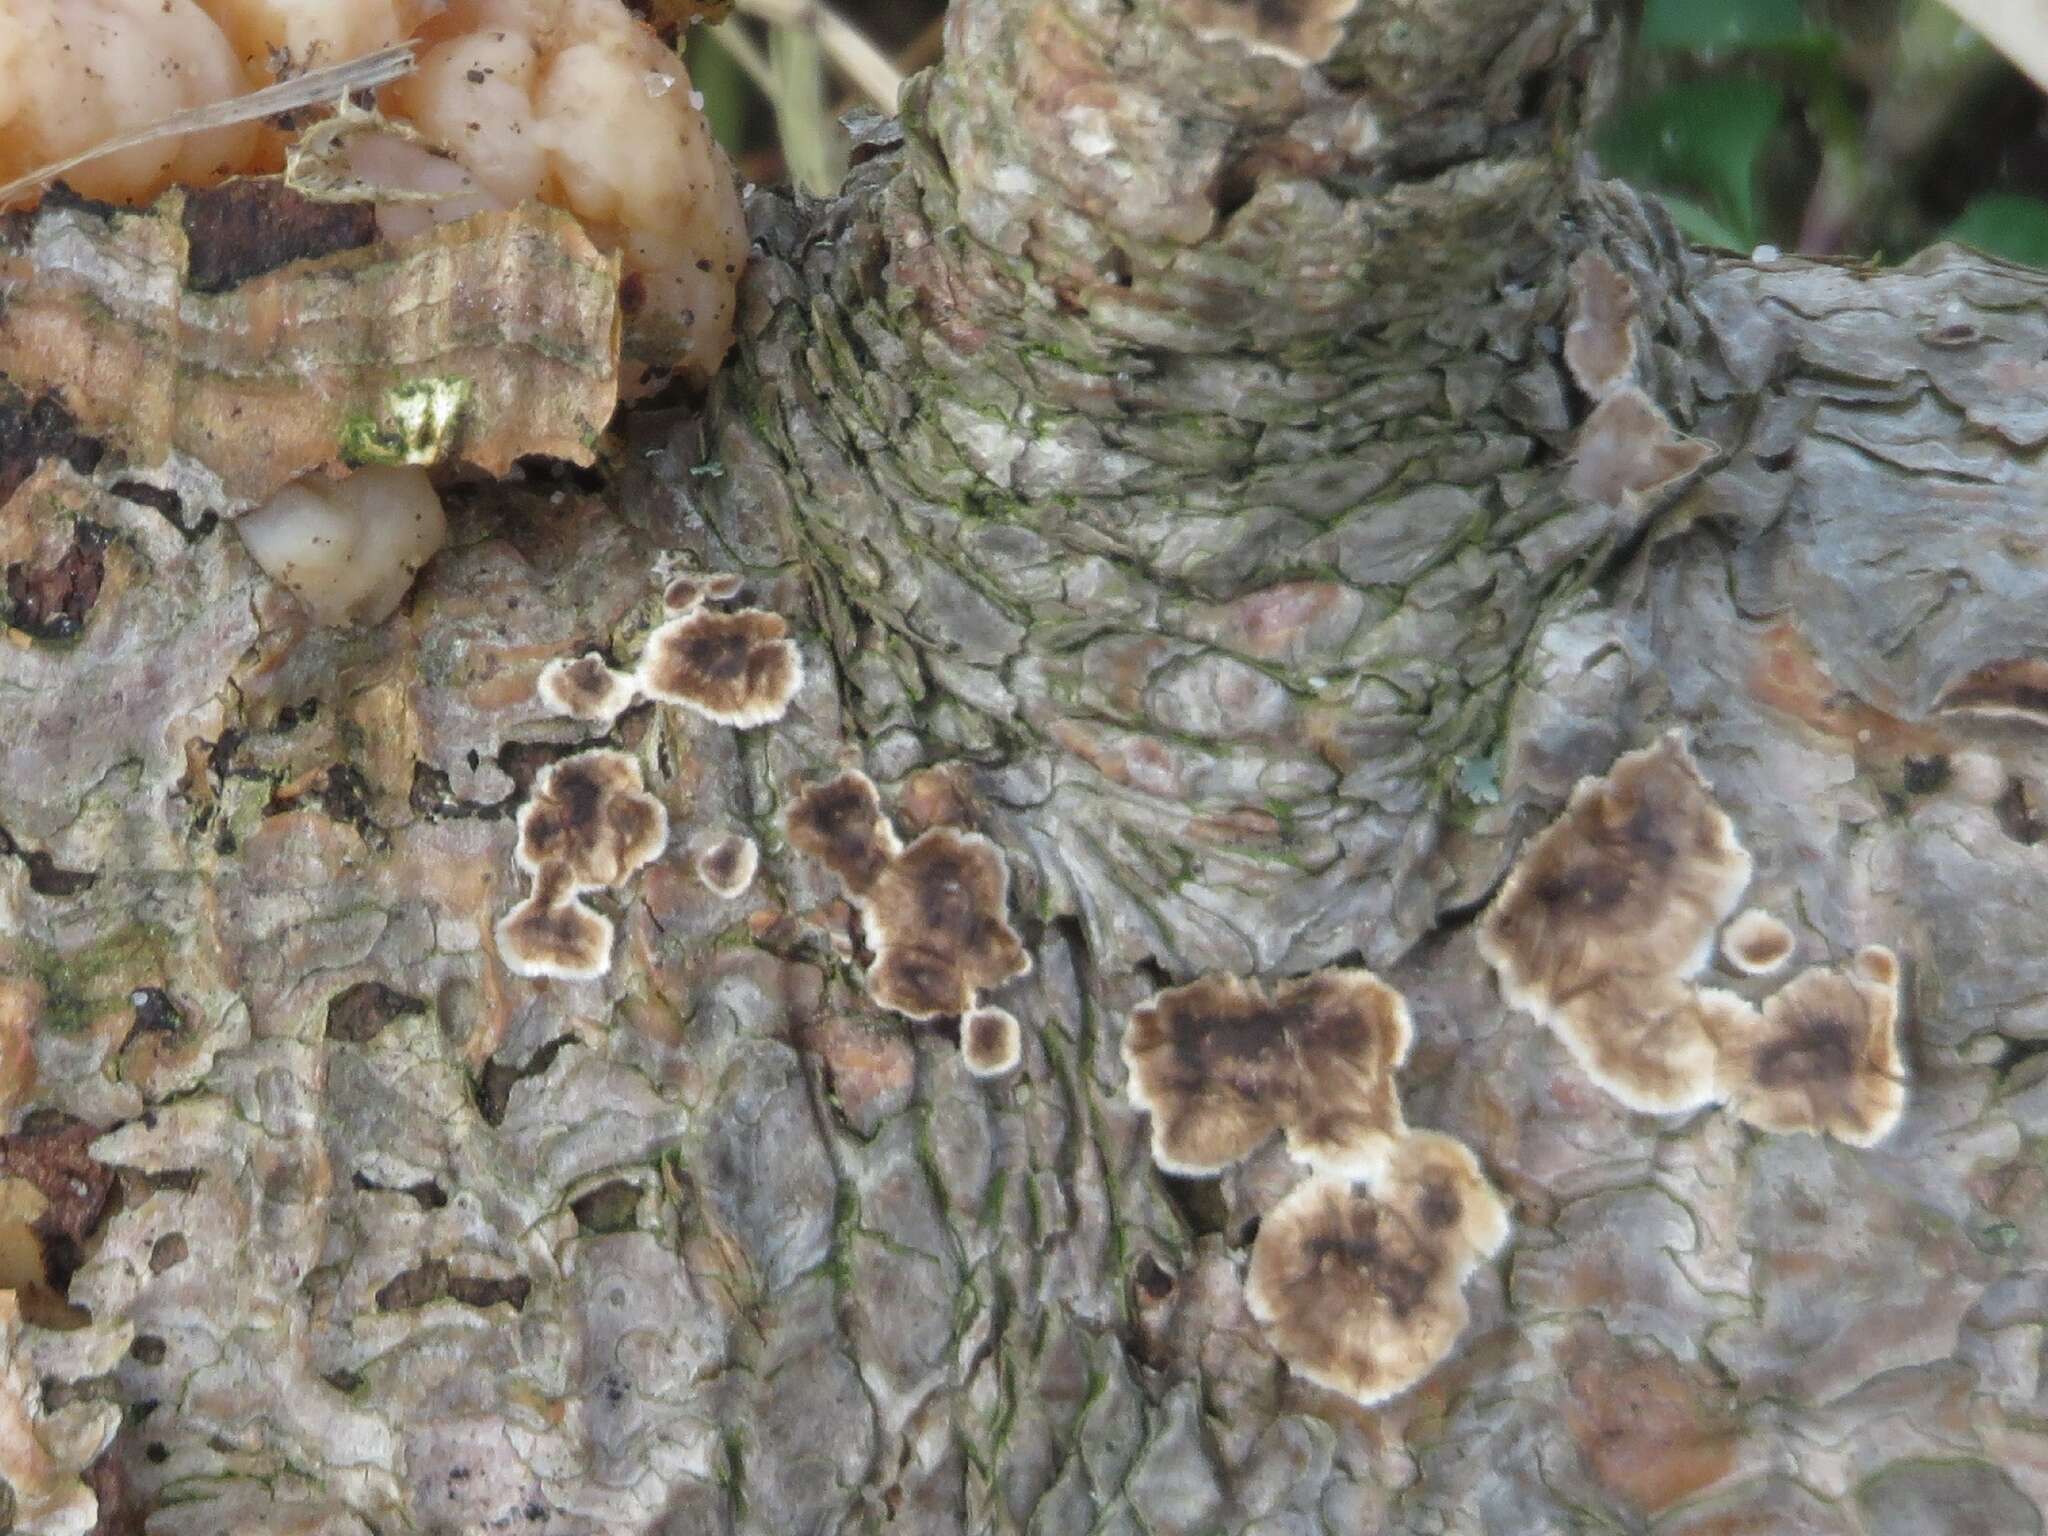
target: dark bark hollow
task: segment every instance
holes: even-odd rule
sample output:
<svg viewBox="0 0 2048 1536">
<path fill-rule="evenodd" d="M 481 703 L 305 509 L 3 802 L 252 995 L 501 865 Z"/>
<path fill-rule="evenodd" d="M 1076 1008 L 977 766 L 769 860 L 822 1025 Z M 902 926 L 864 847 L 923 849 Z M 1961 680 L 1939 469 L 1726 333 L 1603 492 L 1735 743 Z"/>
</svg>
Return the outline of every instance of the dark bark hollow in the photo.
<svg viewBox="0 0 2048 1536">
<path fill-rule="evenodd" d="M 1047 911 L 1079 912 L 1104 956 L 1155 959 L 1173 971 L 1301 969 L 1350 951 L 1386 960 L 1495 871 L 1448 855 L 1490 798 L 1514 664 L 1534 625 L 1630 532 L 1629 518 L 1575 503 L 1558 490 L 1564 437 L 1579 414 L 1556 357 L 1568 259 L 1583 241 L 1575 151 L 1611 52 L 1588 4 L 1439 3 L 1395 22 L 1361 11 L 1318 71 L 1270 55 L 1335 34 L 1288 9 L 1216 3 L 1119 8 L 974 0 L 953 10 L 947 64 L 906 92 L 901 155 L 863 169 L 839 203 L 766 213 L 741 365 L 724 385 L 714 515 L 734 522 L 738 505 L 780 506 L 812 580 L 873 767 L 890 779 L 935 756 L 968 759 L 1037 861 Z"/>
</svg>

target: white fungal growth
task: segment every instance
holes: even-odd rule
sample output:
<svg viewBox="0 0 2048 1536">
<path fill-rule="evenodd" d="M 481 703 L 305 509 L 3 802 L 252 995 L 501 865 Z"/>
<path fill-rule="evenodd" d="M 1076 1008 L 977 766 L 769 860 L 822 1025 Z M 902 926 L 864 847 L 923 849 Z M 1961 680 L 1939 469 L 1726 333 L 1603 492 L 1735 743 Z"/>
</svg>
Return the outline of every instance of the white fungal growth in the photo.
<svg viewBox="0 0 2048 1536">
<path fill-rule="evenodd" d="M 446 540 L 447 525 L 440 501 L 424 469 L 409 467 L 366 467 L 337 482 L 315 474 L 285 487 L 264 507 L 241 517 L 235 524 L 257 565 L 291 591 L 323 625 L 376 624 L 396 610 L 417 573 Z"/>
</svg>

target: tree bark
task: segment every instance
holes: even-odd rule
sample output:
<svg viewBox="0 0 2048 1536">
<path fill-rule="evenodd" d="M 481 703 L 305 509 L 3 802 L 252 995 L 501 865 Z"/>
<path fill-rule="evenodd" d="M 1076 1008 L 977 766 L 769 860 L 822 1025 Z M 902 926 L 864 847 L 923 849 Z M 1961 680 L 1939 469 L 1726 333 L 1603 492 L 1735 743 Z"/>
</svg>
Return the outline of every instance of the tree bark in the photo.
<svg viewBox="0 0 2048 1536">
<path fill-rule="evenodd" d="M 120 1181 L 110 1214 L 79 1220 L 68 1300 L 128 1353 L 54 1387 L 124 1413 L 101 1478 L 152 1531 L 1460 1533 L 2039 1532 L 2048 1476 L 2040 1370 L 2048 1297 L 2042 822 L 2048 279 L 1948 250 L 1893 271 L 1687 253 L 1656 206 L 1588 177 L 1578 152 L 1613 67 L 1612 19 L 1592 0 L 1418 0 L 1399 6 L 957 0 L 943 68 L 916 81 L 835 200 L 759 193 L 740 345 L 704 416 L 631 416 L 601 489 L 565 477 L 454 488 L 455 537 L 399 616 L 371 632 L 309 630 L 227 534 L 45 432 L 46 462 L 0 524 L 99 561 L 75 631 L 0 651 L 0 1023 L 29 1032 L 36 1079 L 10 1111 L 11 1157 L 83 1120 Z M 1469 919 L 1575 782 L 1678 723 L 1758 866 L 1749 900 L 1793 924 L 1802 964 L 1888 943 L 1906 962 L 1907 1117 L 1876 1149 L 1620 1109 L 1492 985 Z M 1470 1143 L 1515 1209 L 1511 1247 L 1473 1277 L 1458 1351 L 1415 1391 L 1369 1411 L 1289 1375 L 1243 1307 L 1254 1224 L 1297 1175 L 1277 1145 L 1217 1181 L 1161 1178 L 1124 1092 L 1123 1019 L 1158 984 L 1218 969 L 1274 976 L 1361 957 L 1409 995 L 1418 1037 L 1401 1082 L 1409 1120 Z M 776 818 L 799 784 L 858 763 L 875 775 L 904 829 L 964 816 L 1004 846 L 1035 971 L 999 996 L 1026 1024 L 1023 1070 L 991 1086 L 966 1075 L 945 1026 L 906 1026 L 867 1003 L 835 882 L 785 845 Z M 531 982 L 506 970 L 490 930 L 519 894 L 511 816 L 543 764 L 599 739 L 633 754 L 672 818 L 671 850 L 611 903 L 620 937 L 600 982 Z M 745 734 L 642 705 L 601 736 L 532 699 L 540 664 L 594 647 L 629 658 L 658 611 L 657 557 L 736 571 L 802 634 L 807 682 L 782 724 Z M 1633 290 L 1633 381 L 1711 460 L 1665 482 L 1587 493 L 1595 407 L 1565 345 L 1592 252 Z M 734 828 L 762 843 L 764 873 L 736 903 L 697 882 L 689 851 Z"/>
</svg>

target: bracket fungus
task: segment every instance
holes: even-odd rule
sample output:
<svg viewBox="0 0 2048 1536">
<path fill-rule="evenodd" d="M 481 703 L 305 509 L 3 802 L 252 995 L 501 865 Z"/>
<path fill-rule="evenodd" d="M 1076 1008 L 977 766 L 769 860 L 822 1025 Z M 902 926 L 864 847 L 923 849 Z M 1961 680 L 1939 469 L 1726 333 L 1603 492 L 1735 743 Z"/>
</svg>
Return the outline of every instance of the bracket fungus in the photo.
<svg viewBox="0 0 2048 1536">
<path fill-rule="evenodd" d="M 1729 966 L 1743 975 L 1758 976 L 1772 974 L 1784 966 L 1794 951 L 1795 939 L 1791 929 L 1778 918 L 1760 909 L 1750 907 L 1731 920 L 1721 935 L 1721 953 Z"/>
<path fill-rule="evenodd" d="M 678 575 L 669 579 L 664 586 L 662 598 L 665 611 L 672 615 L 687 613 L 705 603 L 729 601 L 738 595 L 744 584 L 740 576 L 730 573 Z"/>
<path fill-rule="evenodd" d="M 1153 1158 L 1162 1169 L 1180 1175 L 1213 1175 L 1247 1155 L 1277 1130 L 1284 1131 L 1291 1154 L 1322 1171 L 1354 1177 L 1376 1176 L 1405 1128 L 1393 1076 L 1411 1046 L 1412 1028 L 1402 995 L 1367 970 L 1329 970 L 1267 988 L 1225 973 L 1161 991 L 1133 1011 L 1122 1042 L 1132 1102 L 1151 1114 Z"/>
<path fill-rule="evenodd" d="M 1722 990 L 1696 987 L 1668 975 L 1614 974 L 1592 984 L 1551 1015 L 1548 1022 L 1579 1066 L 1600 1088 L 1628 1108 L 1646 1113 L 1676 1114 L 1716 1102 L 1717 1039 L 1753 1011 L 1743 998 Z"/>
<path fill-rule="evenodd" d="M 1409 1137 L 1375 1185 L 1317 1176 L 1305 1181 L 1262 1217 L 1246 1280 L 1246 1306 L 1295 1373 L 1371 1407 L 1413 1386 L 1449 1355 L 1470 1317 L 1461 1286 L 1467 1276 L 1506 1241 L 1507 1213 L 1465 1149 L 1451 1138 L 1425 1133 Z"/>
<path fill-rule="evenodd" d="M 632 703 L 637 693 L 631 678 L 613 670 L 599 653 L 591 652 L 574 659 L 558 658 L 544 666 L 536 682 L 536 695 L 551 712 L 577 720 L 608 725 Z"/>
<path fill-rule="evenodd" d="M 1621 756 L 1604 777 L 1586 777 L 1576 786 L 1561 817 L 1531 843 L 1482 918 L 1478 932 L 1479 951 L 1497 973 L 1505 1000 L 1551 1023 L 1575 997 L 1610 977 L 1688 977 L 1706 963 L 1716 931 L 1747 887 L 1753 866 L 1678 733 L 1673 730 L 1649 747 Z"/>
<path fill-rule="evenodd" d="M 783 717 L 800 686 L 803 674 L 801 656 L 781 615 L 756 608 L 725 612 L 696 607 L 658 626 L 649 636 L 635 675 L 641 691 L 657 701 L 683 706 L 711 721 L 743 729 L 774 723 Z"/>
<path fill-rule="evenodd" d="M 322 625 L 377 624 L 397 609 L 417 573 L 446 542 L 447 524 L 440 500 L 424 469 L 407 466 L 365 466 L 338 480 L 312 474 L 284 487 L 262 507 L 243 515 L 234 523 L 252 557 L 265 572 L 292 592 Z"/>
<path fill-rule="evenodd" d="M 967 1072 L 978 1078 L 998 1077 L 1016 1068 L 1021 1060 L 1021 1026 L 1015 1016 L 1007 1010 L 993 1005 L 983 1005 L 970 1010 L 961 1020 L 960 1051 Z"/>
<path fill-rule="evenodd" d="M 638 761 L 619 751 L 595 750 L 554 762 L 536 778 L 533 793 L 518 815 L 515 862 L 533 881 L 529 894 L 496 926 L 498 944 L 508 966 L 520 976 L 592 980 L 608 970 L 613 929 L 609 920 L 581 904 L 582 892 L 621 884 L 660 853 L 669 835 L 667 813 L 660 801 L 644 792 Z"/>
<path fill-rule="evenodd" d="M 1001 849 L 982 834 L 941 827 L 921 834 L 884 867 L 862 900 L 862 919 L 874 956 L 867 975 L 872 1000 L 915 1021 L 967 1013 L 981 993 L 1030 972 L 1032 958 L 1007 920 L 1009 868 Z"/>
<path fill-rule="evenodd" d="M 785 833 L 794 848 L 823 864 L 838 878 L 856 904 L 863 901 L 889 863 L 902 852 L 901 842 L 883 807 L 875 784 L 862 771 L 850 770 L 829 780 L 805 786 L 786 808 L 783 818 Z"/>
<path fill-rule="evenodd" d="M 700 881 L 714 894 L 724 899 L 734 899 L 744 893 L 755 877 L 759 863 L 758 848 L 752 839 L 737 833 L 720 836 L 696 855 L 693 866 Z"/>
<path fill-rule="evenodd" d="M 1883 1139 L 1897 1124 L 1905 1106 L 1904 1067 L 1897 1038 L 1900 969 L 1893 951 L 1878 945 L 1860 950 L 1848 969 L 1816 968 L 1803 971 L 1721 1038 L 1720 1090 L 1735 1114 L 1746 1122 L 1768 1132 L 1830 1134 L 1851 1146 L 1868 1147 Z"/>
</svg>

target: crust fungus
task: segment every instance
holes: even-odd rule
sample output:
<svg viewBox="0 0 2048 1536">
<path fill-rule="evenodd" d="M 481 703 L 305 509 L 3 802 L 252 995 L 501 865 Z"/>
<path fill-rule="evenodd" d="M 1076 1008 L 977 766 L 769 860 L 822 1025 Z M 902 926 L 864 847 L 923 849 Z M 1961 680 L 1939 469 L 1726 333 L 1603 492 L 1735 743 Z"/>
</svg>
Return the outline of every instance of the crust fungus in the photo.
<svg viewBox="0 0 2048 1536">
<path fill-rule="evenodd" d="M 1636 509 L 1695 472 L 1718 452 L 1713 443 L 1679 433 L 1659 407 L 1634 384 L 1621 384 L 1603 398 L 1581 426 L 1573 445 L 1574 460 L 1566 482 L 1572 496 L 1613 507 Z"/>
<path fill-rule="evenodd" d="M 1529 846 L 1480 922 L 1479 951 L 1497 973 L 1506 1001 L 1552 1023 L 1572 1000 L 1609 977 L 1684 978 L 1706 961 L 1717 929 L 1749 881 L 1752 864 L 1676 730 L 1649 747 L 1623 755 L 1603 778 L 1587 777 L 1576 786 L 1562 816 Z"/>
<path fill-rule="evenodd" d="M 741 834 L 734 833 L 720 837 L 696 855 L 694 867 L 700 881 L 717 896 L 726 899 L 738 898 L 748 887 L 757 873 L 759 861 L 758 849 L 753 840 Z"/>
<path fill-rule="evenodd" d="M 1875 945 L 1861 950 L 1848 970 L 1817 968 L 1803 971 L 1749 1016 L 1743 1028 L 1727 1030 L 1721 1038 L 1720 1086 L 1733 1111 L 1746 1122 L 1768 1132 L 1828 1133 L 1853 1146 L 1868 1147 L 1883 1139 L 1897 1124 L 1905 1103 L 1904 1068 L 1897 1040 L 1899 967 L 1891 950 Z"/>
<path fill-rule="evenodd" d="M 581 892 L 622 883 L 661 852 L 669 834 L 666 808 L 644 790 L 638 763 L 625 753 L 597 749 L 552 763 L 536 778 L 532 796 L 519 812 L 515 863 L 533 879 L 530 893 L 497 926 L 498 943 L 509 967 L 521 976 L 593 980 L 608 969 L 613 930 L 610 920 L 582 905 Z"/>
<path fill-rule="evenodd" d="M 1697 1109 L 1718 1099 L 1716 1041 L 1754 1011 L 1744 999 L 1723 990 L 1698 988 L 1670 977 L 1619 974 L 1604 978 L 1577 995 L 1548 1020 L 1578 1065 L 1597 1085 L 1628 1108 L 1646 1113 L 1671 1114 Z"/>
<path fill-rule="evenodd" d="M 1385 1174 L 1383 1198 L 1425 1234 L 1441 1241 L 1455 1275 L 1460 1281 L 1482 1262 L 1498 1253 L 1509 1235 L 1509 1210 L 1485 1175 L 1475 1154 L 1461 1140 L 1433 1131 L 1415 1131 L 1397 1141 Z"/>
<path fill-rule="evenodd" d="M 1448 1228 L 1432 1230 L 1414 1216 L 1414 1191 L 1390 1189 L 1378 1198 L 1363 1185 L 1316 1176 L 1298 1187 L 1262 1218 L 1247 1274 L 1246 1299 L 1249 1310 L 1295 1374 L 1371 1407 L 1417 1383 L 1450 1354 L 1469 1317 L 1460 1282 L 1470 1265 L 1462 1239 Z"/>
<path fill-rule="evenodd" d="M 1934 705 L 1937 711 L 2026 721 L 2037 725 L 2048 724 L 2048 660 L 2030 656 L 1997 661 L 1978 668 L 1945 688 Z"/>
<path fill-rule="evenodd" d="M 1221 974 L 1162 991 L 1134 1010 L 1122 1044 L 1132 1102 L 1151 1114 L 1153 1159 L 1164 1171 L 1184 1175 L 1213 1174 L 1246 1156 L 1276 1130 L 1284 1130 L 1291 1154 L 1323 1171 L 1354 1177 L 1377 1176 L 1405 1128 L 1393 1076 L 1411 1045 L 1412 1027 L 1402 996 L 1367 970 L 1332 970 L 1278 984 L 1270 993 L 1256 982 Z"/>
<path fill-rule="evenodd" d="M 1359 0 L 1185 0 L 1180 11 L 1189 30 L 1205 41 L 1231 40 L 1253 53 L 1276 59 L 1297 68 L 1305 68 L 1325 62 L 1343 39 L 1346 20 L 1358 9 Z"/>
<path fill-rule="evenodd" d="M 864 772 L 850 770 L 831 780 L 806 786 L 784 811 L 784 828 L 791 845 L 830 868 L 857 902 L 863 900 L 891 861 L 903 851 L 899 838 L 883 809 L 877 788 Z"/>
<path fill-rule="evenodd" d="M 1627 278 L 1601 253 L 1590 249 L 1576 258 L 1571 268 L 1572 290 L 1571 317 L 1564 337 L 1563 356 L 1574 381 L 1594 401 L 1602 399 L 1628 380 L 1635 368 L 1636 346 L 1631 324 L 1637 312 L 1637 297 Z"/>
<path fill-rule="evenodd" d="M 1018 1020 L 1007 1010 L 990 1004 L 971 1009 L 961 1020 L 960 1049 L 966 1070 L 977 1078 L 991 1078 L 1003 1075 L 1017 1067 L 1021 1059 L 1021 1028 Z"/>
<path fill-rule="evenodd" d="M 252 557 L 266 573 L 289 589 L 323 625 L 376 624 L 395 611 L 418 572 L 446 541 L 447 527 L 441 503 L 424 469 L 409 466 L 367 466 L 338 481 L 313 474 L 282 488 L 266 505 L 237 519 L 235 525 Z"/>
<path fill-rule="evenodd" d="M 916 1021 L 964 1013 L 974 1006 L 977 994 L 1030 972 L 1031 959 L 1007 918 L 1009 869 L 1001 849 L 981 834 L 937 827 L 919 836 L 883 868 L 862 899 L 863 922 L 874 957 L 868 971 L 869 995 L 875 1002 Z"/>
<path fill-rule="evenodd" d="M 667 812 L 659 800 L 644 792 L 638 762 L 623 752 L 596 749 L 551 763 L 535 780 L 533 794 L 518 814 L 519 839 L 514 857 L 521 869 L 539 881 L 550 868 L 561 870 L 572 893 L 621 883 L 659 854 L 667 839 Z"/>
<path fill-rule="evenodd" d="M 635 676 L 648 697 L 687 708 L 714 722 L 745 729 L 781 720 L 802 681 L 802 659 L 781 615 L 754 608 L 725 613 L 698 607 L 657 627 L 649 637 Z"/>
<path fill-rule="evenodd" d="M 573 878 L 561 866 L 550 866 L 537 877 L 528 896 L 501 920 L 495 929 L 499 949 L 508 967 L 520 976 L 578 981 L 598 979 L 608 970 L 614 928 L 609 919 L 582 904 Z"/>
<path fill-rule="evenodd" d="M 664 609 L 672 616 L 686 613 L 706 603 L 728 601 L 738 595 L 744 583 L 740 576 L 730 573 L 680 575 L 668 580 L 663 591 Z"/>
<path fill-rule="evenodd" d="M 1729 966 L 1744 975 L 1759 976 L 1776 972 L 1791 958 L 1795 945 L 1794 935 L 1786 924 L 1771 914 L 1756 908 L 1749 908 L 1730 921 L 1721 938 L 1721 952 Z"/>
<path fill-rule="evenodd" d="M 613 670 L 599 653 L 592 652 L 575 659 L 556 659 L 543 667 L 536 684 L 537 697 L 553 713 L 582 721 L 609 724 L 630 705 L 637 694 L 631 678 Z"/>
</svg>

